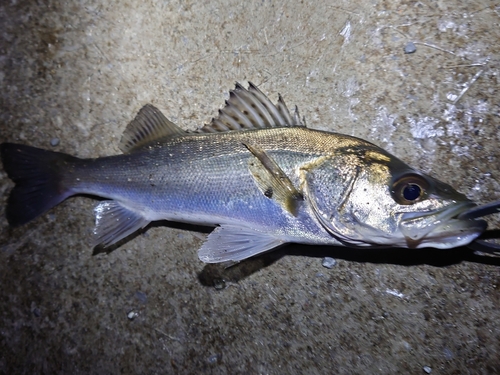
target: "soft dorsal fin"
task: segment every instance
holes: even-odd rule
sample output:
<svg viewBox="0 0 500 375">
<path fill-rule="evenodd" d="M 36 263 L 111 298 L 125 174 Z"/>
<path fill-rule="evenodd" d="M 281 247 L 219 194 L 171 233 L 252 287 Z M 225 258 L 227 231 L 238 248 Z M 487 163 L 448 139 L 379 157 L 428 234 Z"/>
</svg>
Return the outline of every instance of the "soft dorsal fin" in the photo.
<svg viewBox="0 0 500 375">
<path fill-rule="evenodd" d="M 280 94 L 277 105 L 273 104 L 265 94 L 256 87 L 253 83 L 249 82 L 249 88 L 245 89 L 241 84 L 237 83 L 235 89 L 230 92 L 230 96 L 224 108 L 219 110 L 219 116 L 212 119 L 211 123 L 204 126 L 197 132 L 208 133 L 265 128 L 292 126 L 306 126 L 300 119 L 297 106 L 292 117 L 283 99 Z"/>
<path fill-rule="evenodd" d="M 122 152 L 127 153 L 141 149 L 161 139 L 164 139 L 168 137 L 187 134 L 186 132 L 165 117 L 157 108 L 150 104 L 147 104 L 142 107 L 134 119 L 127 126 L 122 136 L 119 147 Z"/>
</svg>

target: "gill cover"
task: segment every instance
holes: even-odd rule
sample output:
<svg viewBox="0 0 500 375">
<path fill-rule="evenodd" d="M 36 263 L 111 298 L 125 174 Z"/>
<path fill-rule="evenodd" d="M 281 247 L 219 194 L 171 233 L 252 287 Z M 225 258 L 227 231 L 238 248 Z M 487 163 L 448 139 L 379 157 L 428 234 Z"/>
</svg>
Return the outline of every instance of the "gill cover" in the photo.
<svg viewBox="0 0 500 375">
<path fill-rule="evenodd" d="M 342 163 L 338 163 L 338 158 L 334 164 L 331 159 L 326 159 L 321 162 L 305 168 L 304 186 L 305 194 L 309 199 L 312 208 L 317 218 L 323 226 L 333 237 L 346 244 L 358 246 L 368 246 L 382 242 L 386 239 L 385 233 L 372 225 L 373 219 L 370 215 L 371 208 L 369 204 L 377 205 L 370 196 L 370 191 L 365 191 L 370 188 L 367 184 L 363 187 L 362 181 L 366 181 L 368 172 L 362 164 L 354 163 L 347 154 Z M 365 189 L 360 194 L 359 189 Z"/>
</svg>

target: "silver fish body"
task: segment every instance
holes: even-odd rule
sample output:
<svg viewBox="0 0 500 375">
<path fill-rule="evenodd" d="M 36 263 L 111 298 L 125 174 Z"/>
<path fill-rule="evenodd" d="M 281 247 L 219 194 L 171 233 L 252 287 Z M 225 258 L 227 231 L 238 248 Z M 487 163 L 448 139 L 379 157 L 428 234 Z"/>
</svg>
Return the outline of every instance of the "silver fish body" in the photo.
<svg viewBox="0 0 500 375">
<path fill-rule="evenodd" d="M 377 146 L 355 137 L 309 129 L 301 125 L 297 111 L 292 118 L 281 98 L 275 107 L 253 84 L 247 91 L 238 84 L 226 106 L 213 121 L 198 133 L 186 133 L 167 120 L 158 110 L 151 106 L 144 107 L 125 132 L 121 147 L 125 154 L 95 159 L 80 159 L 67 155 L 14 144 L 3 144 L 1 149 L 4 168 L 16 184 L 9 199 L 7 215 L 11 225 L 23 224 L 70 196 L 84 194 L 107 198 L 96 207 L 95 243 L 109 246 L 153 221 L 166 220 L 213 226 L 217 226 L 199 251 L 199 258 L 206 262 L 238 261 L 290 242 L 330 245 L 419 248 L 424 247 L 448 248 L 469 244 L 487 228 L 484 220 L 458 219 L 459 214 L 476 205 L 446 184 L 418 172 Z"/>
</svg>

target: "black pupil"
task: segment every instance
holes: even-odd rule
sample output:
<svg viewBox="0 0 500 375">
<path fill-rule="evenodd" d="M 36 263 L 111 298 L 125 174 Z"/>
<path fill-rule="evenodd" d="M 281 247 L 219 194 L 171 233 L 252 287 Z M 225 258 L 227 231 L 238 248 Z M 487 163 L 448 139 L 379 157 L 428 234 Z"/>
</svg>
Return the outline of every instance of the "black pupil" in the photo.
<svg viewBox="0 0 500 375">
<path fill-rule="evenodd" d="M 404 188 L 403 193 L 403 197 L 408 201 L 413 201 L 419 198 L 421 194 L 421 187 L 415 184 L 409 184 Z"/>
</svg>

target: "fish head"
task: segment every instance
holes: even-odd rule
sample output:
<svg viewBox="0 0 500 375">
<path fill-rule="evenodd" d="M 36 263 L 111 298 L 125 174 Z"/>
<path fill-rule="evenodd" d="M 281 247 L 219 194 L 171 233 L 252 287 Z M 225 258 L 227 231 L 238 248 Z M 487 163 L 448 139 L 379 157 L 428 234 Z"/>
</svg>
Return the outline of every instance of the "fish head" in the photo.
<svg viewBox="0 0 500 375">
<path fill-rule="evenodd" d="M 308 170 L 306 181 L 306 194 L 319 221 L 330 234 L 346 245 L 415 248 L 431 247 L 445 249 L 466 245 L 475 240 L 487 227 L 485 220 L 459 218 L 460 214 L 477 205 L 447 184 L 413 169 L 397 158 L 374 146 L 343 153 L 342 157 L 327 158 Z"/>
</svg>

